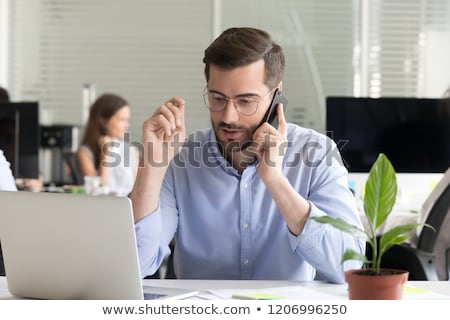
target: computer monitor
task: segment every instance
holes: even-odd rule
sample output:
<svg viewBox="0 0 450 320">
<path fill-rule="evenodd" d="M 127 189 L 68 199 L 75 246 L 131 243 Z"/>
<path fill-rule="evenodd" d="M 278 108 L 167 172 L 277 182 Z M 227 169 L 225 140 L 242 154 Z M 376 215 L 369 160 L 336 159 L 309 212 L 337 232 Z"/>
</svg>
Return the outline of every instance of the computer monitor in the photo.
<svg viewBox="0 0 450 320">
<path fill-rule="evenodd" d="M 385 153 L 398 173 L 444 173 L 450 166 L 450 99 L 411 98 L 395 97 L 369 98 L 345 97 L 328 97 L 326 101 L 326 127 L 327 135 L 333 139 L 337 144 L 345 164 L 349 172 L 362 173 L 368 172 L 379 153 Z"/>
<path fill-rule="evenodd" d="M 6 159 L 10 162 L 15 178 L 20 178 L 37 179 L 39 176 L 39 149 L 40 139 L 39 116 L 39 106 L 38 102 L 0 102 L 0 148 L 4 151 Z"/>
</svg>

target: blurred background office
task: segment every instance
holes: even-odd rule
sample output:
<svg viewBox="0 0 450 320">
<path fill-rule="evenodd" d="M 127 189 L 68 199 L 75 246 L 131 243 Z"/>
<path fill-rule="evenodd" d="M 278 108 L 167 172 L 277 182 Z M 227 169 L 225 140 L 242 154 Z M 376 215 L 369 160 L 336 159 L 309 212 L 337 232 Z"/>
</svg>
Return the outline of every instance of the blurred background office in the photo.
<svg viewBox="0 0 450 320">
<path fill-rule="evenodd" d="M 348 0 L 344 1 L 324 0 L 250 0 L 244 1 L 202 0 L 145 1 L 137 0 L 46 1 L 0 0 L 0 84 L 9 87 L 11 97 L 16 101 L 39 101 L 40 119 L 47 131 L 41 131 L 49 137 L 62 136 L 57 130 L 67 130 L 72 138 L 69 145 L 61 144 L 56 148 L 44 143 L 44 167 L 55 169 L 55 163 L 61 162 L 55 154 L 71 152 L 79 146 L 79 136 L 87 119 L 89 106 L 96 97 L 96 92 L 121 92 L 133 107 L 133 117 L 130 122 L 130 141 L 139 141 L 142 121 L 163 101 L 175 94 L 187 100 L 187 123 L 188 131 L 209 126 L 208 113 L 203 104 L 201 95 L 205 84 L 201 59 L 205 46 L 224 29 L 231 26 L 254 26 L 268 30 L 285 49 L 287 65 L 283 87 L 289 99 L 287 120 L 326 133 L 326 96 L 379 97 L 393 96 L 400 97 L 440 98 L 450 84 L 450 41 L 450 2 L 439 0 Z M 64 170 L 59 169 L 60 178 L 44 172 L 45 180 L 68 180 Z"/>
</svg>

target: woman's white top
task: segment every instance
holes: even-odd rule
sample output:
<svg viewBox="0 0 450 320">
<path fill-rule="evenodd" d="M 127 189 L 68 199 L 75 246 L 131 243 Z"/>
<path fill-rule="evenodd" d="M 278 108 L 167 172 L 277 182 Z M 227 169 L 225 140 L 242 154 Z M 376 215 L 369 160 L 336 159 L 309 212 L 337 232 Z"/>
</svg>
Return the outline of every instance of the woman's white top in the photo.
<svg viewBox="0 0 450 320">
<path fill-rule="evenodd" d="M 113 140 L 108 150 L 108 154 L 105 160 L 108 171 L 107 187 L 105 186 L 109 194 L 120 196 L 127 196 L 131 191 L 133 187 L 135 178 L 135 169 L 137 166 L 134 147 L 129 143 L 122 140 Z M 88 146 L 81 146 L 89 155 L 93 162 L 95 160 L 92 152 Z"/>
</svg>

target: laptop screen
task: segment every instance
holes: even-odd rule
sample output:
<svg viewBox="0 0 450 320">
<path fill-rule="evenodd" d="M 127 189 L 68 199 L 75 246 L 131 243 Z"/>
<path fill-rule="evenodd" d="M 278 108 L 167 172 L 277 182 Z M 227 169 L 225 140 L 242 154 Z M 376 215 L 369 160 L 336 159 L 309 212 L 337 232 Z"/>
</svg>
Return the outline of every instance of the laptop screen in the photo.
<svg viewBox="0 0 450 320">
<path fill-rule="evenodd" d="M 0 213 L 0 234 L 9 291 L 15 296 L 42 299 L 143 299 L 142 285 L 137 252 L 131 201 L 125 197 L 97 196 L 51 193 L 16 192 L 0 191 L 0 202 L 2 206 Z"/>
</svg>

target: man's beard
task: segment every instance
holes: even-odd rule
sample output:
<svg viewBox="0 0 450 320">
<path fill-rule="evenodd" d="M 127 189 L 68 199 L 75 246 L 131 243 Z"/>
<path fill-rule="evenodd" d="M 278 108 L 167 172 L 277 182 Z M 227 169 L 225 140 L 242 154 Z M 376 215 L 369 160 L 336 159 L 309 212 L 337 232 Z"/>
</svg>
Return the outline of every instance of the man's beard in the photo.
<svg viewBox="0 0 450 320">
<path fill-rule="evenodd" d="M 221 152 L 225 159 L 231 162 L 232 156 L 239 152 L 243 154 L 245 158 L 247 158 L 246 162 L 250 163 L 254 161 L 255 157 L 254 151 L 252 153 L 253 140 L 249 139 L 244 141 L 233 140 L 225 141 L 220 140 L 220 138 L 218 134 L 218 130 L 223 128 L 230 129 L 242 129 L 242 127 L 230 124 L 228 124 L 221 122 L 216 126 L 212 122 L 212 126 L 215 132 L 216 137 L 218 146 Z"/>
</svg>

